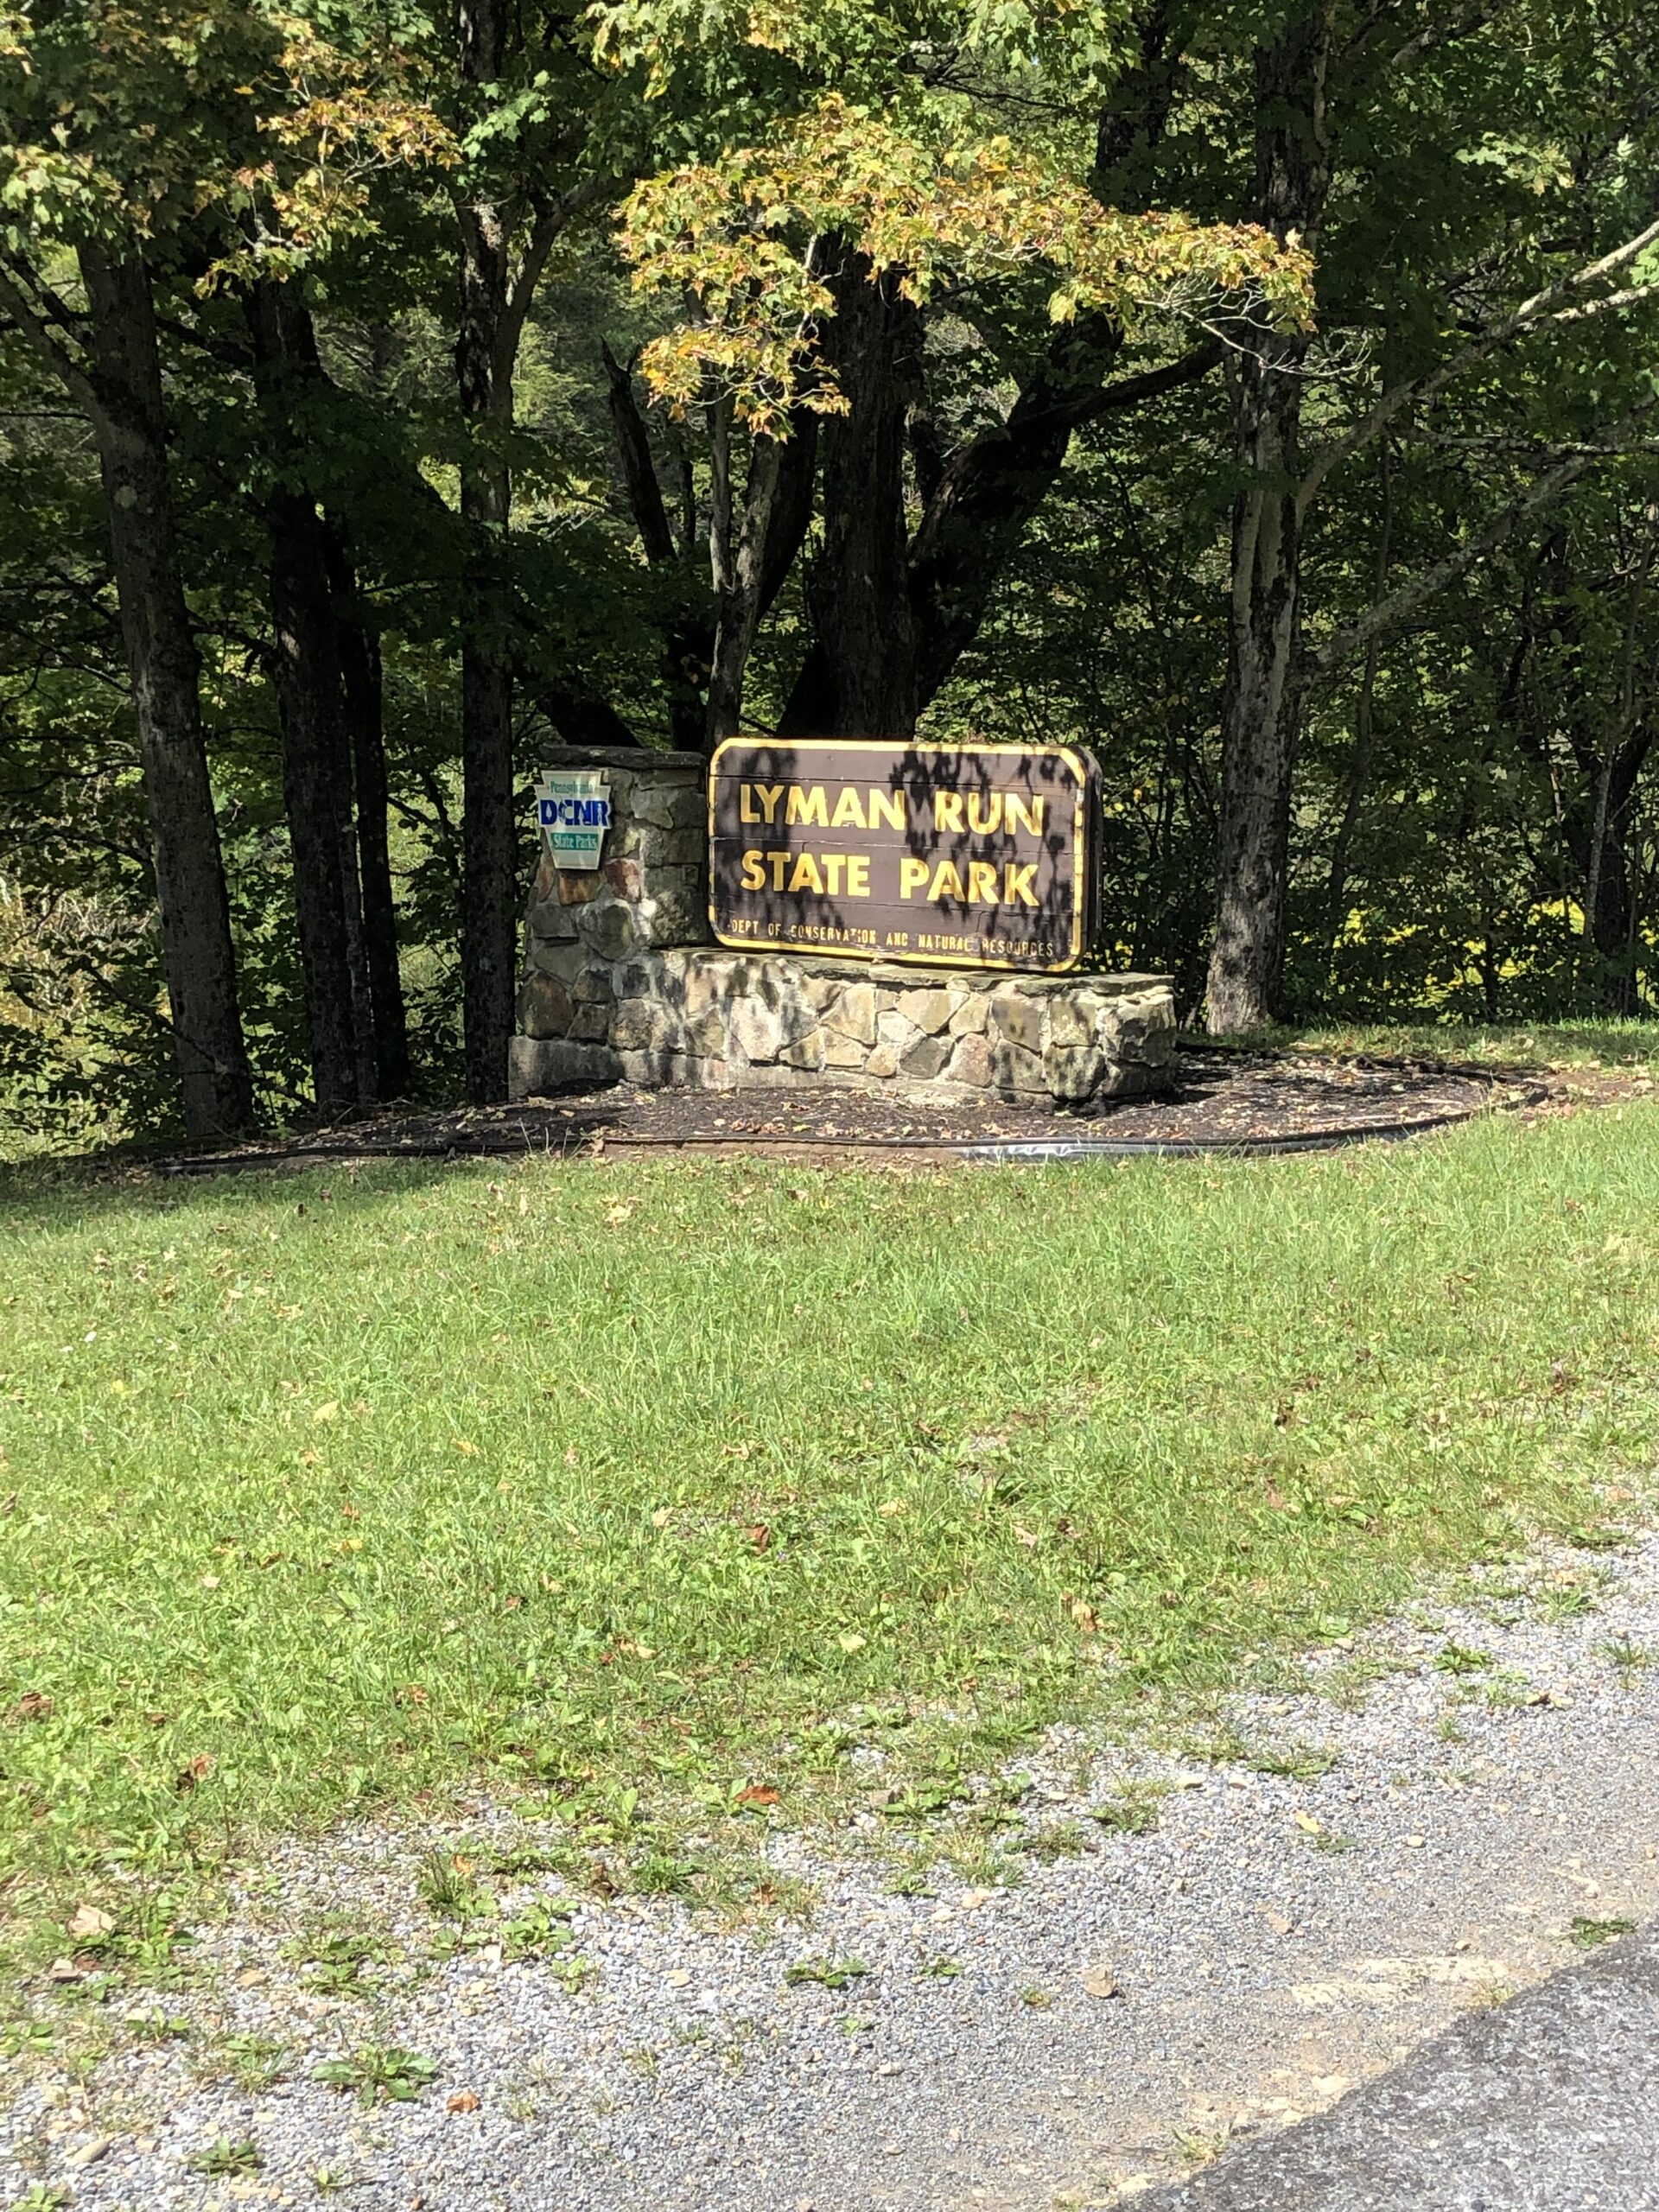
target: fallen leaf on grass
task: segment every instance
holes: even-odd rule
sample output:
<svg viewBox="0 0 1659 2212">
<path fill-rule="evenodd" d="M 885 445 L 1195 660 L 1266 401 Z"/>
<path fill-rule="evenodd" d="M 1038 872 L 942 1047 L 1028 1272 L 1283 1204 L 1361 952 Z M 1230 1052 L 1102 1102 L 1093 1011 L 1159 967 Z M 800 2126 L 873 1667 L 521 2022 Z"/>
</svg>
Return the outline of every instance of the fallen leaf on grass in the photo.
<svg viewBox="0 0 1659 2212">
<path fill-rule="evenodd" d="M 1109 1966 L 1100 1963 L 1083 1970 L 1080 1979 L 1084 1993 L 1092 1998 L 1102 2000 L 1120 1998 L 1122 1993 L 1116 1976 Z"/>
<path fill-rule="evenodd" d="M 751 1784 L 737 1792 L 733 1800 L 734 1806 L 763 1808 L 779 1803 L 780 1793 L 775 1787 Z"/>
<path fill-rule="evenodd" d="M 772 1541 L 772 1530 L 768 1525 L 757 1523 L 745 1527 L 742 1533 L 757 1552 L 763 1552 L 768 1548 Z"/>
<path fill-rule="evenodd" d="M 175 1777 L 174 1789 L 179 1795 L 187 1795 L 194 1791 L 211 1770 L 214 1763 L 211 1755 L 200 1754 L 191 1758 Z"/>
<path fill-rule="evenodd" d="M 18 1721 L 28 1721 L 48 1718 L 55 1708 L 52 1697 L 38 1692 L 30 1691 L 23 1694 L 16 1701 L 12 1709 L 12 1717 Z"/>
<path fill-rule="evenodd" d="M 448 2100 L 446 2107 L 448 2112 L 461 2113 L 474 2112 L 480 2108 L 481 2101 L 476 2094 L 469 2090 L 463 2090 L 452 2094 Z"/>
<path fill-rule="evenodd" d="M 320 1425 L 332 1422 L 337 1419 L 340 1409 L 338 1402 L 330 1400 L 314 1408 L 311 1418 L 314 1424 Z"/>
<path fill-rule="evenodd" d="M 100 1937 L 111 1932 L 116 1925 L 114 1916 L 92 1904 L 82 1903 L 76 1910 L 66 1926 L 66 1933 L 72 1938 L 86 1941 Z"/>
</svg>

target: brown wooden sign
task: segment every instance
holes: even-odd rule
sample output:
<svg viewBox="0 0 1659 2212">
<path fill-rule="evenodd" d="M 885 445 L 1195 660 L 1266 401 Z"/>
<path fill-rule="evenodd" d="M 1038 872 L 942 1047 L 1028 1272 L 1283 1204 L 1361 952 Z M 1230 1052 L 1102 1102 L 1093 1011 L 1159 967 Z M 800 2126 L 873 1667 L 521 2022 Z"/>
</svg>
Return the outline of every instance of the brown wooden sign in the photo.
<svg viewBox="0 0 1659 2212">
<path fill-rule="evenodd" d="M 944 747 L 843 740 L 781 743 L 735 739 L 719 746 L 709 767 L 710 918 L 715 937 L 728 947 L 782 947 L 854 958 L 1053 971 L 1074 966 L 1092 942 L 1098 861 L 1098 776 L 1090 755 L 1072 747 L 988 744 Z"/>
</svg>

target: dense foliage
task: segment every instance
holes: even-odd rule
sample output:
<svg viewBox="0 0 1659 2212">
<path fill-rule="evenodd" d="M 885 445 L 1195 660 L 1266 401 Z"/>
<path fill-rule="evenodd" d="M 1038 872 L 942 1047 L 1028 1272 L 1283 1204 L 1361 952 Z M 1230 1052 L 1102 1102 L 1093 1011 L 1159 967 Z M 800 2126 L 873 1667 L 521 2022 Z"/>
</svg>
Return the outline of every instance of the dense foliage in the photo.
<svg viewBox="0 0 1659 2212">
<path fill-rule="evenodd" d="M 197 1127 L 459 1089 L 499 1096 L 531 780 L 550 742 L 703 745 L 735 728 L 1064 736 L 1096 749 L 1109 790 L 1105 959 L 1174 970 L 1186 1012 L 1236 1028 L 1271 1012 L 1522 1016 L 1642 1009 L 1653 996 L 1659 840 L 1652 762 L 1659 677 L 1656 29 L 1637 0 L 1325 0 L 1315 11 L 1221 0 L 776 0 L 776 4 L 469 0 L 41 0 L 0 9 L 0 1095 L 41 1126 Z"/>
</svg>

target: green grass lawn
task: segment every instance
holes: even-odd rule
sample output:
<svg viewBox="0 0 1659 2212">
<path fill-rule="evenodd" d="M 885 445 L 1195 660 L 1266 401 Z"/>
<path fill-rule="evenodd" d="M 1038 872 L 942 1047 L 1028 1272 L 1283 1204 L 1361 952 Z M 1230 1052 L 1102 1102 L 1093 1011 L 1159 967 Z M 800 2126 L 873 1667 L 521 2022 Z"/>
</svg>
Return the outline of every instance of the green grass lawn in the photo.
<svg viewBox="0 0 1659 2212">
<path fill-rule="evenodd" d="M 1147 1685 L 1213 1686 L 1254 1652 L 1344 1632 L 1421 1573 L 1639 1509 L 1659 1427 L 1659 1109 L 1646 1103 L 1535 1125 L 1495 1118 L 1428 1143 L 1254 1164 L 1153 1162 L 905 1175 L 721 1162 L 365 1168 L 176 1183 L 15 1176 L 5 1186 L 0 1347 L 0 1863 L 16 1929 L 102 1871 L 207 1867 L 268 1831 L 425 1792 L 505 1791 L 569 1836 L 573 1867 L 596 1835 L 644 1886 L 675 1886 L 674 1838 L 749 1804 L 768 1820 L 807 1817 L 832 1800 L 860 1730 L 914 1744 L 913 1771 L 946 1777 L 1061 1713 L 1110 1708 Z"/>
</svg>

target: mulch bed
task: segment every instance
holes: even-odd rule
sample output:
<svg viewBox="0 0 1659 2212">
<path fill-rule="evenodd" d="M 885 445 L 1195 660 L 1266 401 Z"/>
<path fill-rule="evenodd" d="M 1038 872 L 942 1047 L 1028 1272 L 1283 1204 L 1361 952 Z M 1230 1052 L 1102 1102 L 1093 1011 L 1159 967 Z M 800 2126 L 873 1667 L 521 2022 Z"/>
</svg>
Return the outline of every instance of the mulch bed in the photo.
<svg viewBox="0 0 1659 2212">
<path fill-rule="evenodd" d="M 1300 1149 L 1377 1136 L 1401 1136 L 1466 1118 L 1495 1104 L 1537 1104 L 1544 1090 L 1521 1071 L 1480 1071 L 1427 1063 L 1320 1058 L 1296 1052 L 1243 1052 L 1198 1046 L 1180 1052 L 1173 1089 L 1160 1097 L 1110 1102 L 1087 1116 L 994 1101 L 930 1106 L 828 1087 L 729 1094 L 615 1088 L 506 1107 L 396 1117 L 168 1163 L 170 1172 L 200 1172 L 320 1159 L 500 1155 L 532 1152 L 598 1155 L 649 1150 L 752 1151 L 820 1154 L 869 1149 L 959 1158 L 965 1148 L 1060 1145 L 1067 1149 Z"/>
</svg>

